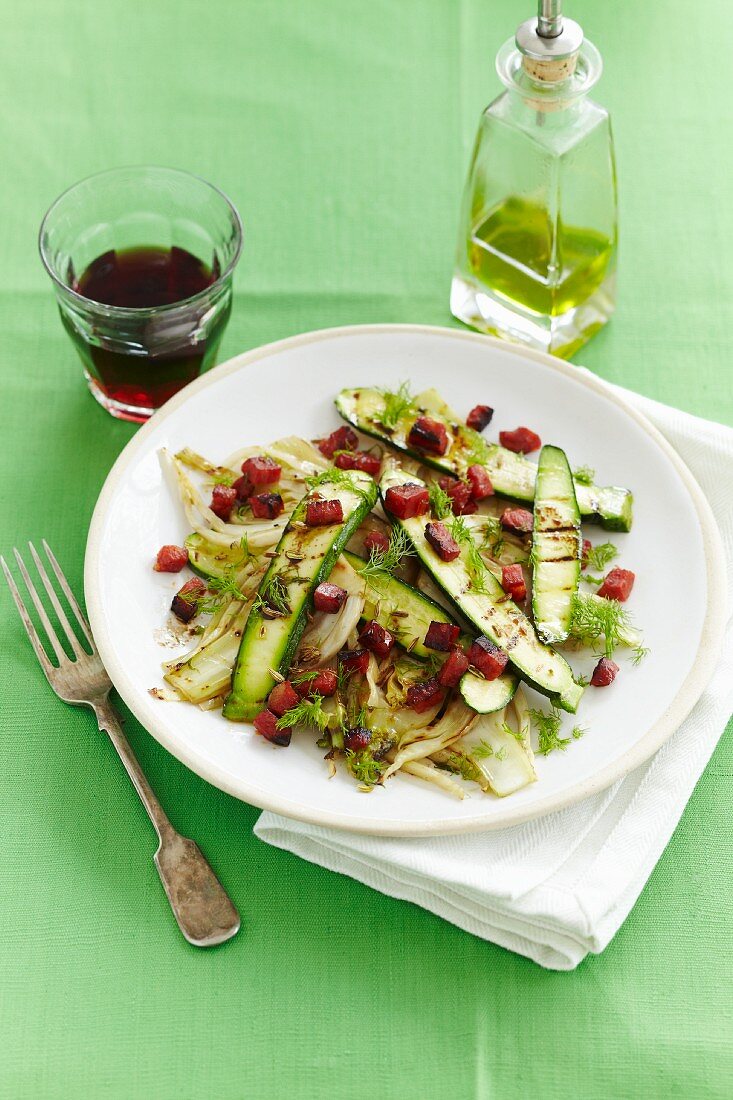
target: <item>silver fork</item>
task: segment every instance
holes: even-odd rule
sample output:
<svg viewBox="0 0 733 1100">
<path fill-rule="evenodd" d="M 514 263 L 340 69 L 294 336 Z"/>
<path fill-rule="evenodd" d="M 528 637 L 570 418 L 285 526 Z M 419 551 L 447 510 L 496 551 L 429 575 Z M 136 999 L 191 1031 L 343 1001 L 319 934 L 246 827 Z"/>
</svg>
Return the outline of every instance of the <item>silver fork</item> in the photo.
<svg viewBox="0 0 733 1100">
<path fill-rule="evenodd" d="M 87 621 L 53 553 L 44 539 L 42 544 L 57 581 L 91 649 L 91 654 L 83 648 L 70 624 L 42 561 L 31 542 L 28 546 L 44 587 L 74 656 L 70 660 L 62 646 L 18 550 L 14 549 L 17 564 L 58 663 L 51 662 L 4 558 L 0 557 L 5 576 L 24 626 L 48 682 L 57 695 L 68 704 L 90 707 L 95 713 L 100 730 L 107 732 L 145 808 L 158 836 L 159 845 L 154 858 L 162 883 L 181 931 L 189 943 L 198 946 L 211 946 L 224 942 L 236 934 L 240 926 L 239 914 L 199 848 L 194 841 L 179 834 L 173 827 L 151 787 L 123 731 L 117 715 L 108 698 L 112 685 L 99 656 Z"/>
</svg>

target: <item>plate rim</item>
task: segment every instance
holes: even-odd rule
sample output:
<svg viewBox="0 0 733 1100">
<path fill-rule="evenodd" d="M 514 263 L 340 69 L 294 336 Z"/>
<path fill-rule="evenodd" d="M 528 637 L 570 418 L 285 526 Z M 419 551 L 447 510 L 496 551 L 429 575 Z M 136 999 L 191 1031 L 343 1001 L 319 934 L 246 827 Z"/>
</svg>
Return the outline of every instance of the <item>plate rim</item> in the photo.
<svg viewBox="0 0 733 1100">
<path fill-rule="evenodd" d="M 232 357 L 196 379 L 165 404 L 126 444 L 108 473 L 93 511 L 86 545 L 84 569 L 85 601 L 94 639 L 108 675 L 121 698 L 145 729 L 171 754 L 211 785 L 253 806 L 312 825 L 362 834 L 398 837 L 451 835 L 504 829 L 567 808 L 605 789 L 650 759 L 685 720 L 712 677 L 723 641 L 726 600 L 719 587 L 726 574 L 722 541 L 710 504 L 686 464 L 659 430 L 605 382 L 585 370 L 543 352 L 478 333 L 434 325 L 384 323 L 339 326 L 308 331 L 262 345 Z M 225 377 L 284 350 L 341 337 L 379 334 L 433 335 L 493 347 L 543 365 L 577 381 L 618 406 L 648 434 L 673 465 L 691 497 L 700 524 L 706 568 L 707 605 L 699 643 L 690 671 L 664 712 L 632 748 L 597 773 L 560 793 L 541 798 L 532 806 L 512 810 L 510 800 L 501 802 L 507 811 L 497 820 L 478 815 L 457 819 L 411 822 L 386 817 L 375 820 L 328 810 L 318 813 L 286 796 L 272 795 L 252 783 L 234 781 L 226 770 L 185 750 L 167 731 L 148 704 L 147 694 L 132 682 L 115 655 L 104 618 L 97 580 L 99 551 L 105 519 L 122 476 L 145 445 L 149 434 L 201 391 Z"/>
</svg>

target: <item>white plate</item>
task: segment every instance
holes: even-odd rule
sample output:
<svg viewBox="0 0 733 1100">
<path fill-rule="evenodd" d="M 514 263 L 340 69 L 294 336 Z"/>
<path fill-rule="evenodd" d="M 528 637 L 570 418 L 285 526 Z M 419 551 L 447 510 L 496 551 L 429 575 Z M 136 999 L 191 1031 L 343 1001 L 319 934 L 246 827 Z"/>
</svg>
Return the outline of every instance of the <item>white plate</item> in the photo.
<svg viewBox="0 0 733 1100">
<path fill-rule="evenodd" d="M 689 472 L 658 431 L 591 378 L 559 360 L 466 332 L 416 326 L 384 325 L 325 330 L 288 339 L 239 356 L 197 380 L 164 407 L 130 442 L 109 474 L 93 516 L 86 556 L 85 589 L 92 630 L 116 689 L 142 724 L 175 756 L 214 785 L 252 804 L 307 821 L 357 831 L 405 836 L 469 831 L 508 825 L 563 808 L 607 786 L 646 760 L 682 722 L 710 678 L 720 643 L 724 602 L 716 585 L 724 574 L 719 536 L 707 503 Z M 180 577 L 154 573 L 150 564 L 160 544 L 181 542 L 188 531 L 181 508 L 162 477 L 157 450 L 190 447 L 218 462 L 242 444 L 265 443 L 290 432 L 313 438 L 339 425 L 332 398 L 343 386 L 393 385 L 407 378 L 417 390 L 433 385 L 462 414 L 479 402 L 497 409 L 486 437 L 494 439 L 499 429 L 525 424 L 567 451 L 572 465 L 591 464 L 600 483 L 630 486 L 635 493 L 635 522 L 630 535 L 610 536 L 588 526 L 587 534 L 613 538 L 621 548 L 620 563 L 636 571 L 637 582 L 629 605 L 652 653 L 637 669 L 626 660 L 612 689 L 586 691 L 577 719 L 589 732 L 567 750 L 537 760 L 538 782 L 504 800 L 474 792 L 461 802 L 414 778 L 398 776 L 369 794 L 360 793 L 343 770 L 332 780 L 310 733 L 301 734 L 286 751 L 267 743 L 248 726 L 229 724 L 218 713 L 151 698 L 148 689 L 161 683 L 160 663 L 172 655 L 155 640 Z M 593 661 L 572 659 L 577 670 L 590 671 Z"/>
</svg>

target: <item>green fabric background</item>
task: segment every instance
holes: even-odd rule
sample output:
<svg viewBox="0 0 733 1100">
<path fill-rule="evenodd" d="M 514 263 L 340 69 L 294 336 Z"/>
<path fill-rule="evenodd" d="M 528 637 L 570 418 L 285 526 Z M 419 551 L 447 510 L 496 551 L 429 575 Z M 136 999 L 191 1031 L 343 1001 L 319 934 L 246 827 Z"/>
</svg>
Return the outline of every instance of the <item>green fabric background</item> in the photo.
<svg viewBox="0 0 733 1100">
<path fill-rule="evenodd" d="M 731 963 L 731 741 L 724 737 L 635 910 L 606 952 L 571 973 L 550 973 L 418 910 L 260 844 L 250 834 L 258 812 L 211 788 L 170 757 L 131 719 L 129 735 L 175 823 L 204 847 L 243 912 L 243 930 L 233 942 L 207 953 L 187 946 L 176 929 L 152 863 L 153 835 L 121 767 L 89 716 L 65 708 L 49 694 L 3 591 L 0 651 L 0 831 L 0 1096 L 2 1100 L 258 1098 L 545 1098 L 728 1097 L 733 1084 L 733 967 Z M 531 6 L 519 0 L 192 0 L 0 0 L 0 373 L 2 550 L 45 534 L 80 591 L 87 523 L 106 472 L 135 429 L 107 418 L 88 395 L 36 253 L 36 230 L 46 206 L 68 184 L 93 171 L 124 163 L 171 163 L 209 177 L 233 196 L 246 224 L 246 244 L 222 358 L 267 341 L 321 326 L 389 320 L 450 324 L 447 303 L 459 194 L 480 109 L 498 92 L 494 53 Z M 722 41 L 730 18 L 725 0 L 700 0 L 692 19 L 683 0 L 575 0 L 572 12 L 605 55 L 606 73 L 596 95 L 612 110 L 618 153 L 621 201 L 620 294 L 616 318 L 580 355 L 600 375 L 702 415 L 733 422 L 729 342 L 733 272 L 727 256 L 733 234 L 731 100 Z"/>
</svg>

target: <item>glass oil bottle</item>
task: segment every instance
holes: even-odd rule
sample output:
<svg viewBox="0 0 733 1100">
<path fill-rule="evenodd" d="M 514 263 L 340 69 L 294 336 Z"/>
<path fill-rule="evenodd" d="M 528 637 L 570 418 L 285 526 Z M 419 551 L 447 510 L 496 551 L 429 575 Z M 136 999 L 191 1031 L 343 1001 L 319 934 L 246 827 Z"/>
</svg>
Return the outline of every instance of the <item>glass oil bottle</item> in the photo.
<svg viewBox="0 0 733 1100">
<path fill-rule="evenodd" d="M 461 321 L 481 331 L 568 358 L 608 321 L 615 307 L 617 232 L 616 174 L 610 120 L 607 111 L 586 97 L 602 72 L 601 56 L 574 21 L 562 18 L 559 0 L 539 0 L 537 18 L 526 21 L 499 51 L 495 67 L 507 90 L 483 112 L 462 205 L 456 266 L 451 289 L 451 312 Z"/>
</svg>

